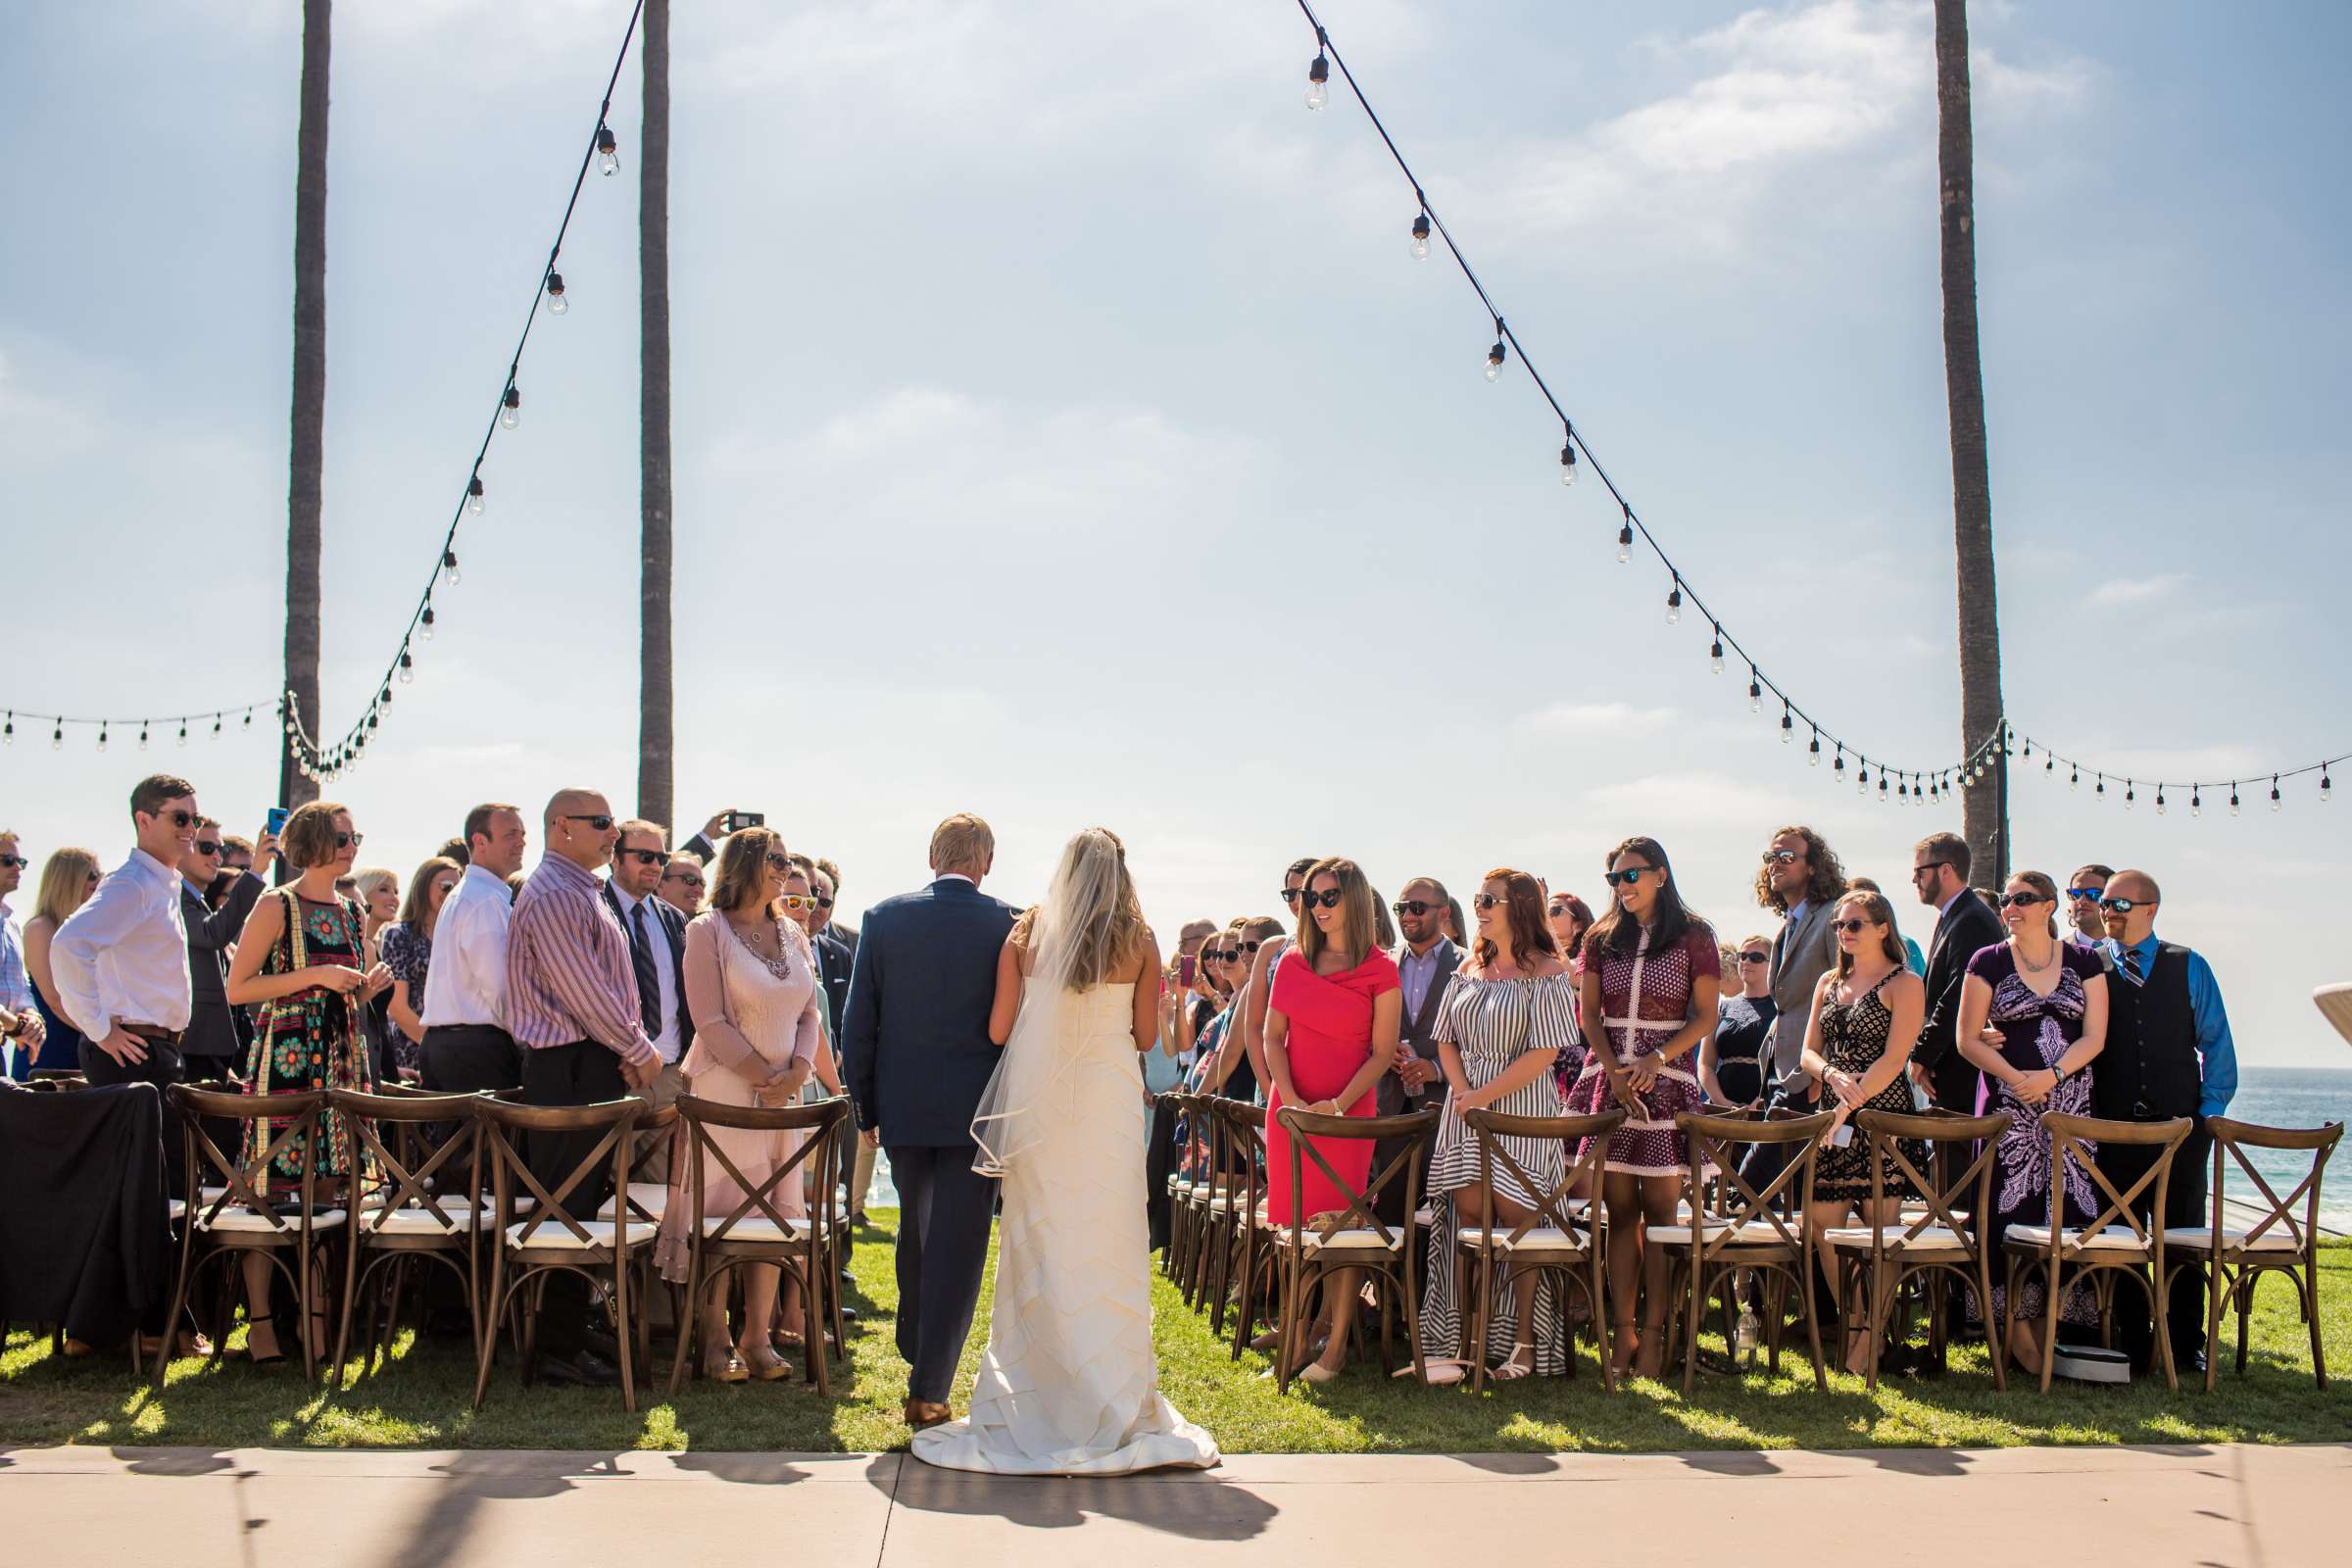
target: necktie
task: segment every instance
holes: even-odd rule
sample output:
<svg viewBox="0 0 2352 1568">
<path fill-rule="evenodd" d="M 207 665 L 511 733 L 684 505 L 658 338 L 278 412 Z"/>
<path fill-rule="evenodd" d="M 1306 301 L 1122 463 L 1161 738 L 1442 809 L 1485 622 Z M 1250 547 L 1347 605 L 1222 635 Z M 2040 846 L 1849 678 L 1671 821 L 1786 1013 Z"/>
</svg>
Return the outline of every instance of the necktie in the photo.
<svg viewBox="0 0 2352 1568">
<path fill-rule="evenodd" d="M 2128 980 L 2135 986 L 2139 985 L 2143 979 L 2143 969 L 2141 956 L 2137 949 L 2126 950 L 2125 958 L 2125 969 Z"/>
<path fill-rule="evenodd" d="M 662 1031 L 659 978 L 645 923 L 645 905 L 641 900 L 631 909 L 629 922 L 632 963 L 638 990 L 641 1019 L 648 1037 L 658 1037 Z"/>
</svg>

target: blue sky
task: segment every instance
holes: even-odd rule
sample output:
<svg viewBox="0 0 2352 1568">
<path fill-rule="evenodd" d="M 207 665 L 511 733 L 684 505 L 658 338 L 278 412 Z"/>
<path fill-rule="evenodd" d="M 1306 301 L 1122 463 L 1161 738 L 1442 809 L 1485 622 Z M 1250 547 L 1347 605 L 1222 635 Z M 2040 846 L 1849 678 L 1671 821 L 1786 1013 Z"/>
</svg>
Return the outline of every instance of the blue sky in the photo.
<svg viewBox="0 0 2352 1568">
<path fill-rule="evenodd" d="M 1744 890 L 1771 828 L 1801 818 L 1892 886 L 1936 815 L 1856 801 L 1708 670 L 1703 624 L 1665 625 L 1661 570 L 1616 565 L 1606 497 L 1556 483 L 1557 427 L 1522 375 L 1479 376 L 1492 325 L 1444 263 L 1407 258 L 1411 198 L 1353 106 L 1300 107 L 1312 34 L 1279 0 L 847 4 L 693 0 L 676 7 L 672 221 L 681 813 L 745 804 L 846 867 L 852 906 L 917 883 L 929 823 L 960 807 L 996 822 L 1005 896 L 1033 895 L 1067 831 L 1098 819 L 1125 833 L 1155 921 L 1261 910 L 1293 855 L 1351 853 L 1386 886 L 1514 862 L 1597 898 L 1601 855 L 1626 833 L 1654 832 L 1727 937 L 1764 925 Z M 1324 19 L 1580 426 L 1707 599 L 1799 700 L 1876 754 L 1927 761 L 1958 750 L 1948 482 L 1937 294 L 1932 51 L 1925 4 L 1329 4 Z M 2352 115 L 2331 75 L 2352 26 L 2339 7 L 2077 3 L 1975 7 L 1982 300 L 2008 706 L 2020 725 L 2121 771 L 2225 778 L 2352 746 L 2352 701 L 2332 612 L 2352 591 L 2340 525 L 2352 316 L 2339 179 Z M 178 711 L 275 690 L 281 602 L 298 6 L 32 3 L 13 10 L 0 74 L 10 221 L 0 233 L 0 461 L 14 599 L 3 702 L 40 710 Z M 330 172 L 326 693 L 345 723 L 390 652 L 467 469 L 626 12 L 616 3 L 431 1 L 339 9 Z M 590 782 L 628 805 L 635 771 L 635 63 L 613 102 L 625 177 L 590 180 L 563 264 L 575 308 L 533 335 L 520 427 L 492 445 L 487 514 L 461 533 L 465 572 L 366 766 L 336 785 L 389 863 L 408 866 L 476 801 Z M 2213 955 L 2249 1061 L 2346 1064 L 2306 995 L 2346 972 L 2352 806 L 2292 785 L 2287 811 L 2125 813 L 2029 777 L 2016 790 L 2021 863 L 2141 862 L 2167 884 L 2166 932 Z M 270 740 L 53 753 L 23 727 L 0 760 L 0 813 L 37 855 L 64 841 L 122 850 L 121 799 L 143 766 L 184 765 L 218 813 L 257 819 L 274 784 Z"/>
</svg>

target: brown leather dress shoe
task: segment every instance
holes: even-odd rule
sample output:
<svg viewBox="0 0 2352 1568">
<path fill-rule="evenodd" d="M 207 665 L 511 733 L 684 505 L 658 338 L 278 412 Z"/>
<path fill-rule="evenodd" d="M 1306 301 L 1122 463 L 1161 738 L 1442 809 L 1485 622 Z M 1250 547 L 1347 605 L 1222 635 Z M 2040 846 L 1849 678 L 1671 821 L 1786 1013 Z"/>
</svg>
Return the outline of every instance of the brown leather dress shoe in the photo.
<svg viewBox="0 0 2352 1568">
<path fill-rule="evenodd" d="M 945 1403 L 908 1399 L 905 1409 L 905 1419 L 910 1428 L 920 1430 L 947 1422 L 955 1418 L 952 1407 Z"/>
</svg>

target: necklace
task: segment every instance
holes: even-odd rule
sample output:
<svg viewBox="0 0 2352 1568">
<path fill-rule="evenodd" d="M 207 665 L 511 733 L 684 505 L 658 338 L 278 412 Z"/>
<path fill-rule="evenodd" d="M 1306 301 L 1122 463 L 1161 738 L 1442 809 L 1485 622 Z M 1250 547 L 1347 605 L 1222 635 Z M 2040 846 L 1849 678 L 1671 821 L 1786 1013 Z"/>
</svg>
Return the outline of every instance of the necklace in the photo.
<svg viewBox="0 0 2352 1568">
<path fill-rule="evenodd" d="M 2013 952 L 2020 967 L 2029 973 L 2037 974 L 2045 972 L 2057 961 L 2059 955 L 2057 945 L 2053 942 L 2047 956 L 2039 963 L 2033 962 L 2026 956 L 2022 947 L 2013 943 Z"/>
</svg>

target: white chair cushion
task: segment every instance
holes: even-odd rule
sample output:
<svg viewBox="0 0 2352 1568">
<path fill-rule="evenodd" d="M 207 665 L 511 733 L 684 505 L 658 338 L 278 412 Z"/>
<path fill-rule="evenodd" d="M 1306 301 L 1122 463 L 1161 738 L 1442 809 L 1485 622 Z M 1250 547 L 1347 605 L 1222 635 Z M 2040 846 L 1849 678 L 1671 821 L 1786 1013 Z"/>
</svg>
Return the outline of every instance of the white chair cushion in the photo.
<svg viewBox="0 0 2352 1568">
<path fill-rule="evenodd" d="M 383 1213 L 380 1218 L 370 1212 L 362 1226 L 363 1234 L 372 1236 L 455 1235 L 494 1225 L 496 1220 L 495 1208 L 485 1205 L 477 1210 L 445 1203 L 439 1212 L 420 1206 L 406 1206 Z"/>
<path fill-rule="evenodd" d="M 1925 1251 L 1967 1250 L 1971 1239 L 1944 1226 L 1930 1226 L 1915 1236 L 1906 1238 L 1899 1227 L 1889 1226 L 1886 1230 L 1887 1250 L 1895 1251 Z M 1867 1226 L 1833 1228 L 1823 1234 L 1833 1248 L 1867 1252 L 1873 1249 L 1874 1230 Z"/>
<path fill-rule="evenodd" d="M 516 1247 L 578 1250 L 612 1247 L 615 1237 L 615 1223 L 609 1220 L 580 1221 L 580 1228 L 588 1234 L 585 1242 L 561 1220 L 552 1220 L 540 1225 L 524 1238 L 524 1224 L 510 1225 L 505 1233 L 508 1245 Z M 630 1222 L 626 1229 L 627 1244 L 633 1247 L 652 1243 L 658 1227 L 650 1222 Z"/>
<path fill-rule="evenodd" d="M 2222 1234 L 2225 1247 L 2233 1250 L 2291 1253 L 2301 1250 L 2283 1223 L 2274 1226 L 2249 1243 L 2249 1229 L 2226 1228 Z M 2167 1248 L 2179 1247 L 2188 1250 L 2209 1251 L 2213 1250 L 2213 1234 L 2210 1227 L 2184 1228 L 2168 1228 L 2163 1232 Z"/>
<path fill-rule="evenodd" d="M 811 1217 L 796 1224 L 789 1235 L 771 1220 L 755 1211 L 735 1223 L 728 1231 L 724 1239 L 731 1242 L 775 1244 L 780 1243 L 802 1244 L 822 1232 Z M 708 1238 L 717 1234 L 724 1219 L 724 1215 L 706 1218 L 702 1223 L 703 1234 Z"/>
<path fill-rule="evenodd" d="M 1778 1245 L 1783 1243 L 1782 1235 L 1769 1221 L 1755 1220 L 1742 1225 L 1732 1245 Z M 1667 1226 L 1649 1225 L 1643 1229 L 1646 1237 L 1668 1245 L 1689 1245 L 1692 1239 L 1692 1227 L 1687 1223 Z M 1703 1235 L 1711 1242 L 1726 1235 L 1734 1229 L 1727 1221 L 1713 1220 L 1704 1224 Z M 1801 1236 L 1799 1228 L 1791 1223 L 1790 1231 Z"/>
<path fill-rule="evenodd" d="M 2062 1234 L 2062 1245 L 2068 1252 L 2141 1252 L 2147 1247 L 2126 1226 L 2112 1225 L 2100 1231 L 2087 1234 L 2069 1227 Z M 2011 1225 L 2005 1233 L 2010 1244 L 2022 1243 L 2031 1248 L 2046 1249 L 2052 1240 L 2050 1227 L 2038 1225 Z"/>
<path fill-rule="evenodd" d="M 658 1220 L 665 1213 L 666 1201 L 669 1189 L 665 1183 L 642 1182 L 630 1182 L 628 1195 L 635 1205 Z M 598 1218 L 609 1220 L 616 1217 L 617 1198 L 609 1196 L 598 1211 Z"/>
<path fill-rule="evenodd" d="M 1384 1242 L 1378 1232 L 1369 1228 L 1358 1227 L 1336 1231 L 1327 1236 L 1320 1236 L 1310 1231 L 1302 1236 L 1303 1249 L 1308 1251 L 1357 1251 L 1394 1252 L 1401 1246 L 1401 1230 L 1391 1228 L 1389 1240 Z"/>
<path fill-rule="evenodd" d="M 1497 1227 L 1493 1231 L 1495 1250 L 1516 1253 L 1531 1253 L 1540 1251 L 1582 1252 L 1588 1245 L 1585 1236 L 1546 1226 L 1530 1230 L 1514 1244 L 1511 1238 L 1515 1227 Z M 1464 1225 L 1457 1233 L 1461 1250 L 1474 1252 L 1483 1250 L 1488 1232 L 1486 1227 Z"/>
<path fill-rule="evenodd" d="M 300 1224 L 298 1215 L 277 1216 L 258 1214 L 243 1208 L 226 1208 L 207 1224 L 201 1208 L 197 1216 L 198 1230 L 208 1233 L 240 1233 L 267 1234 L 280 1232 L 291 1237 L 299 1234 Z M 346 1217 L 343 1209 L 325 1209 L 313 1212 L 312 1221 L 314 1233 L 342 1226 Z"/>
</svg>

